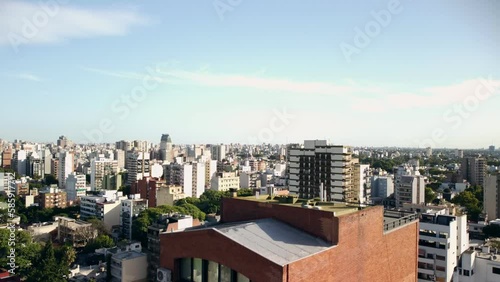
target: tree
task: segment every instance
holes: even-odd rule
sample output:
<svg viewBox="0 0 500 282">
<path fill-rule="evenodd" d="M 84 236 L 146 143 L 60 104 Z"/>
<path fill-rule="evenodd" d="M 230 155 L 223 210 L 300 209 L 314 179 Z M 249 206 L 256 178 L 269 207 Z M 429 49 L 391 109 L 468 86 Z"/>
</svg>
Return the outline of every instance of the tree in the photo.
<svg viewBox="0 0 500 282">
<path fill-rule="evenodd" d="M 92 224 L 93 230 L 97 230 L 99 236 L 100 235 L 109 235 L 109 233 L 104 224 L 104 222 L 94 217 L 90 217 L 92 218 L 88 218 L 86 221 Z"/>
<path fill-rule="evenodd" d="M 46 174 L 48 175 L 45 175 L 44 183 L 47 185 L 58 184 L 58 180 L 52 175 L 50 174 Z"/>
<path fill-rule="evenodd" d="M 425 190 L 425 203 L 427 204 L 432 203 L 436 196 L 435 192 L 430 187 L 426 187 Z"/>
<path fill-rule="evenodd" d="M 468 216 L 468 219 L 474 221 L 478 221 L 479 216 L 482 212 L 483 206 L 483 190 L 481 186 L 472 186 L 456 196 L 456 197 L 452 199 L 453 203 L 460 205 L 466 208 Z"/>
<path fill-rule="evenodd" d="M 76 259 L 77 254 L 75 250 L 72 246 L 66 245 L 57 249 L 57 252 L 56 252 L 58 260 L 64 263 L 68 268 L 73 264 Z"/>
<path fill-rule="evenodd" d="M 34 259 L 32 271 L 29 273 L 26 282 L 44 282 L 48 281 L 61 282 L 65 281 L 69 273 L 69 267 L 62 261 L 57 262 L 52 242 L 48 241 L 50 242 L 46 243 L 39 256 Z"/>
<path fill-rule="evenodd" d="M 86 246 L 84 250 L 85 253 L 91 253 L 95 252 L 95 250 L 102 248 L 110 248 L 115 246 L 115 244 L 113 240 L 110 236 L 106 235 L 99 235 L 94 239 L 89 242 Z"/>
<path fill-rule="evenodd" d="M 5 224 L 7 223 L 9 218 L 8 213 L 8 209 L 0 209 L 0 224 Z"/>
</svg>

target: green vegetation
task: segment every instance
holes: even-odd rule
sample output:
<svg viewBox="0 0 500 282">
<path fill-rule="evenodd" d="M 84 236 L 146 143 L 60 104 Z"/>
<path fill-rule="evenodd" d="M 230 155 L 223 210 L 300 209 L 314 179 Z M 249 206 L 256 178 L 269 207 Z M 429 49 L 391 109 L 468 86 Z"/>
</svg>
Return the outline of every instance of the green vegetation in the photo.
<svg viewBox="0 0 500 282">
<path fill-rule="evenodd" d="M 40 222 L 45 222 L 52 221 L 54 216 L 60 215 L 61 216 L 66 216 L 72 218 L 77 218 L 79 214 L 80 208 L 79 206 L 73 206 L 65 208 L 61 208 L 43 209 L 39 207 L 34 206 L 25 208 L 25 204 L 20 198 L 16 198 L 16 212 L 21 218 L 21 223 L 26 224 L 30 224 Z"/>
<path fill-rule="evenodd" d="M 56 253 L 51 242 L 45 244 L 42 250 L 34 259 L 32 263 L 32 267 L 28 273 L 26 281 L 29 282 L 47 282 L 45 281 L 60 282 L 67 281 L 66 277 L 69 273 L 69 269 L 68 265 L 69 259 L 66 254 L 62 254 L 63 258 L 58 260 L 56 257 Z"/>
<path fill-rule="evenodd" d="M 426 187 L 425 190 L 425 203 L 427 204 L 431 203 L 436 199 L 436 195 L 432 188 L 428 187 Z"/>
<path fill-rule="evenodd" d="M 83 251 L 85 253 L 94 253 L 96 249 L 107 248 L 111 248 L 115 246 L 115 244 L 113 240 L 110 236 L 106 235 L 99 235 L 94 239 L 89 242 L 85 247 Z"/>
<path fill-rule="evenodd" d="M 378 159 L 365 157 L 360 159 L 360 163 L 363 164 L 368 164 L 375 169 L 380 168 L 386 171 L 392 172 L 394 168 L 400 165 L 409 161 L 409 157 L 405 156 L 401 156 L 393 159 L 388 158 Z"/>
<path fill-rule="evenodd" d="M 482 211 L 483 207 L 483 190 L 481 186 L 472 186 L 468 188 L 463 192 L 459 194 L 452 199 L 452 203 L 458 204 L 459 205 L 465 207 L 467 211 L 468 219 L 477 222 Z"/>
<path fill-rule="evenodd" d="M 147 246 L 147 235 L 148 227 L 158 220 L 162 214 L 173 213 L 187 214 L 199 219 L 200 220 L 205 220 L 205 214 L 194 205 L 186 202 L 178 206 L 173 206 L 165 205 L 147 209 L 141 212 L 138 217 L 133 220 L 132 225 L 132 238 L 141 242 L 143 246 Z"/>
<path fill-rule="evenodd" d="M 230 197 L 230 192 L 228 191 L 224 192 L 211 190 L 207 190 L 201 195 L 199 199 L 190 197 L 177 201 L 174 206 L 165 205 L 154 208 L 150 208 L 140 213 L 138 217 L 133 220 L 132 226 L 132 238 L 142 242 L 145 247 L 147 243 L 147 231 L 149 226 L 154 222 L 158 220 L 161 214 L 173 213 L 177 213 L 190 215 L 202 221 L 205 220 L 206 214 L 214 213 L 219 214 L 221 207 L 221 202 L 224 197 Z M 252 189 L 239 189 L 237 193 L 239 197 L 243 197 L 250 196 L 254 193 Z"/>
</svg>

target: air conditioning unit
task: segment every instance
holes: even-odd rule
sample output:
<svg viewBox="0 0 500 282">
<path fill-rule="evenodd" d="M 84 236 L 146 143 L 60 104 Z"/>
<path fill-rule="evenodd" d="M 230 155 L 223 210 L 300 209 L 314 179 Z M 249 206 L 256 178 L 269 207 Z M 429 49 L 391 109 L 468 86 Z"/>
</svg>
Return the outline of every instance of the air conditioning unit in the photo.
<svg viewBox="0 0 500 282">
<path fill-rule="evenodd" d="M 158 269 L 157 270 L 157 281 L 160 282 L 172 282 L 172 275 L 171 270 L 160 268 Z"/>
</svg>

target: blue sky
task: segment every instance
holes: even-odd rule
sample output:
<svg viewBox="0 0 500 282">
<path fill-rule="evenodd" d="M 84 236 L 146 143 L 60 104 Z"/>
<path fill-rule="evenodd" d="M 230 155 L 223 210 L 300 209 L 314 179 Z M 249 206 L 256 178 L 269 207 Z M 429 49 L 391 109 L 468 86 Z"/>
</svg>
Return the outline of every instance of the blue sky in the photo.
<svg viewBox="0 0 500 282">
<path fill-rule="evenodd" d="M 159 142 L 162 133 L 169 133 L 175 143 L 265 142 L 280 143 L 326 138 L 337 144 L 372 146 L 418 146 L 476 148 L 500 143 L 500 134 L 490 125 L 499 118 L 500 90 L 499 46 L 500 42 L 500 3 L 496 1 L 359 1 L 231 0 L 203 1 L 61 1 L 52 7 L 42 7 L 39 1 L 4 1 L 0 1 L 0 89 L 3 100 L 2 115 L 10 118 L 0 125 L 0 138 L 11 140 L 53 141 L 63 134 L 78 142 L 112 142 L 123 139 L 142 139 Z M 146 94 L 138 100 L 131 95 L 142 91 Z M 144 89 L 144 80 L 153 86 Z M 354 53 L 347 56 L 345 46 Z M 283 118 L 283 111 L 288 112 L 289 118 Z"/>
</svg>

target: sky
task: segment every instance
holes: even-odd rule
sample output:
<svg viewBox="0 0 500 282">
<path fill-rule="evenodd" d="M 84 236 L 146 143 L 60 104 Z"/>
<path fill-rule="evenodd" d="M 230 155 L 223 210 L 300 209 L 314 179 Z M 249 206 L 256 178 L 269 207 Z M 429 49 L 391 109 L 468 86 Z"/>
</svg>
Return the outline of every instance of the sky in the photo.
<svg viewBox="0 0 500 282">
<path fill-rule="evenodd" d="M 500 134 L 495 125 L 499 121 L 500 91 L 500 2 L 495 0 L 399 1 L 352 1 L 244 0 L 96 1 L 57 0 L 31 1 L 0 0 L 0 83 L 1 113 L 5 117 L 0 127 L 0 138 L 11 141 L 17 139 L 53 143 L 61 134 L 77 142 L 94 143 L 141 139 L 159 143 L 162 134 L 169 133 L 174 143 L 293 143 L 311 139 L 326 139 L 333 143 L 357 146 L 386 146 L 450 148 L 483 148 L 493 144 L 500 148 Z"/>
</svg>

